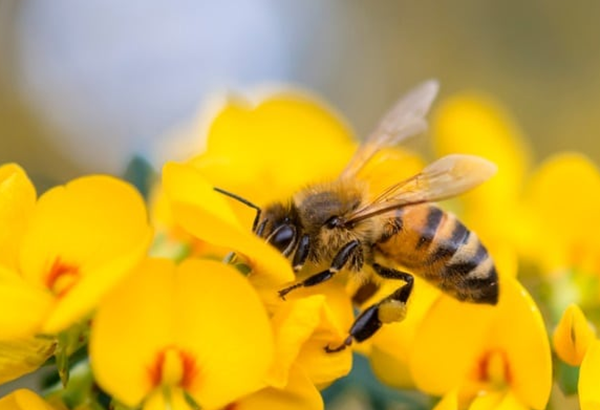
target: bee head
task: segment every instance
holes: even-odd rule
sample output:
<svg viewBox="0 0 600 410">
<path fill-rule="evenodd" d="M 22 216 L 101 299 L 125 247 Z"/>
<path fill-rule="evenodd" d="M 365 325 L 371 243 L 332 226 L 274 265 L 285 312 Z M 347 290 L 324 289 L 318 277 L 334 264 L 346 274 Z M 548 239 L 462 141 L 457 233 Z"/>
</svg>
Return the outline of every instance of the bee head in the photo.
<svg viewBox="0 0 600 410">
<path fill-rule="evenodd" d="M 286 206 L 280 203 L 276 203 L 267 207 L 262 214 L 262 218 L 256 227 L 255 232 L 258 236 L 267 239 L 265 240 L 276 248 L 285 256 L 289 256 L 293 250 L 296 244 L 298 236 L 297 217 L 294 207 L 291 205 Z"/>
</svg>

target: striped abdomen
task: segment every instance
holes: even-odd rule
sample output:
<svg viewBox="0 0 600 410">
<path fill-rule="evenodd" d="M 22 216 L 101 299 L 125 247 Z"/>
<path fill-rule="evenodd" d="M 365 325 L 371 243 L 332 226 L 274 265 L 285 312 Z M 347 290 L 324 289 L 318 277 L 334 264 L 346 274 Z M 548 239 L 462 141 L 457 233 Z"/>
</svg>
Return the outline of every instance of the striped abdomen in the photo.
<svg viewBox="0 0 600 410">
<path fill-rule="evenodd" d="M 498 282 L 497 273 L 493 262 L 485 247 L 481 243 L 475 233 L 468 230 L 454 215 L 445 212 L 433 205 L 425 204 L 400 208 L 388 222 L 381 238 L 375 245 L 375 250 L 384 256 L 398 263 L 427 280 L 457 299 L 477 303 L 496 304 L 498 299 Z"/>
</svg>

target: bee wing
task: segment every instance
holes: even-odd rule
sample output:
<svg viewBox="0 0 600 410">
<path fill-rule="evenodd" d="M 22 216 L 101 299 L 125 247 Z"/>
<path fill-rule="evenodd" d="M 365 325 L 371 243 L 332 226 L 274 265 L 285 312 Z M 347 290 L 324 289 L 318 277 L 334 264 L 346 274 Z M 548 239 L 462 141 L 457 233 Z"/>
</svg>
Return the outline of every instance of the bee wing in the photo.
<svg viewBox="0 0 600 410">
<path fill-rule="evenodd" d="M 376 128 L 357 150 L 350 162 L 341 174 L 340 178 L 349 178 L 354 177 L 367 162 L 382 148 L 396 145 L 403 140 L 426 130 L 427 126 L 425 117 L 439 89 L 439 83 L 435 80 L 429 80 L 416 87 L 403 96 L 382 119 Z"/>
<path fill-rule="evenodd" d="M 366 205 L 357 210 L 346 219 L 348 223 L 356 222 L 403 206 L 446 199 L 465 192 L 484 182 L 495 174 L 497 170 L 496 164 L 477 156 L 460 154 L 453 154 L 441 158 L 423 169 L 419 174 L 391 186 Z"/>
</svg>

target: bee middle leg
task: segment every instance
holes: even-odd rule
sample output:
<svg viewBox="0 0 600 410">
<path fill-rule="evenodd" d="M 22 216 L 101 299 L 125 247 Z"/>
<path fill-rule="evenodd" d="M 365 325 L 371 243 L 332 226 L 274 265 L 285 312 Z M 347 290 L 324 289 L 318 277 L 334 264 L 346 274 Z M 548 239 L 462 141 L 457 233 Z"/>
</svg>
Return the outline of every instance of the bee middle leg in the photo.
<svg viewBox="0 0 600 410">
<path fill-rule="evenodd" d="M 360 241 L 356 240 L 353 240 L 342 246 L 337 253 L 328 269 L 310 276 L 304 280 L 279 291 L 279 295 L 283 300 L 287 294 L 293 290 L 302 287 L 308 287 L 316 285 L 331 279 L 336 273 L 343 269 L 352 258 L 356 261 L 360 261 L 358 268 L 359 270 L 362 266 L 362 249 Z"/>
<path fill-rule="evenodd" d="M 413 285 L 413 277 L 411 274 L 394 269 L 385 267 L 375 263 L 372 266 L 377 274 L 382 277 L 388 279 L 401 280 L 405 282 L 402 286 L 376 304 L 372 305 L 362 312 L 355 320 L 349 331 L 349 335 L 340 346 L 332 348 L 326 345 L 325 350 L 329 353 L 338 352 L 351 345 L 353 340 L 361 342 L 369 338 L 385 323 L 398 322 L 403 320 L 406 314 L 406 305 L 412 291 Z"/>
</svg>

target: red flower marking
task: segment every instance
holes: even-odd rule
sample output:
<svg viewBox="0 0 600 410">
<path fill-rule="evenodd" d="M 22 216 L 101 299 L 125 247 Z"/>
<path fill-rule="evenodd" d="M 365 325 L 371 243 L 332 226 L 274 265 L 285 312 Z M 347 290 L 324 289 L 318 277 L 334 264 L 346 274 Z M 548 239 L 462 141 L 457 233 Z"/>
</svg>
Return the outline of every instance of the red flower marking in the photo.
<svg viewBox="0 0 600 410">
<path fill-rule="evenodd" d="M 507 356 L 505 352 L 501 350 L 492 350 L 485 353 L 481 358 L 478 363 L 477 370 L 477 379 L 482 382 L 488 382 L 493 381 L 494 376 L 490 372 L 491 359 L 495 356 L 497 357 L 500 356 L 502 360 L 502 372 L 504 380 L 509 385 L 511 381 L 511 374 L 508 360 Z"/>
<path fill-rule="evenodd" d="M 177 351 L 182 367 L 182 375 L 177 385 L 185 390 L 190 388 L 194 380 L 198 373 L 198 369 L 196 365 L 194 357 L 190 354 L 175 347 L 169 346 L 158 352 L 152 366 L 148 367 L 148 372 L 151 384 L 154 388 L 160 386 L 162 383 L 163 374 L 166 356 L 166 352 L 171 349 Z"/>
<path fill-rule="evenodd" d="M 46 280 L 46 287 L 52 291 L 57 297 L 61 298 L 76 284 L 80 276 L 80 272 L 77 266 L 67 264 L 61 261 L 58 256 L 51 267 Z"/>
</svg>

